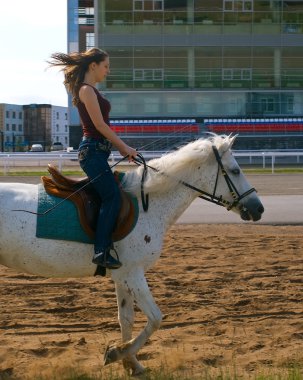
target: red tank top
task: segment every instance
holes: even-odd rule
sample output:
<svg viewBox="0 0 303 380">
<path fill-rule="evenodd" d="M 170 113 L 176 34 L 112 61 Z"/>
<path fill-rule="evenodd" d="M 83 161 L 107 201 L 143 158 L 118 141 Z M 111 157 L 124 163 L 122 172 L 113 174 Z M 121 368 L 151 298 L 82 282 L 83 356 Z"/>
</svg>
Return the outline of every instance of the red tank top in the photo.
<svg viewBox="0 0 303 380">
<path fill-rule="evenodd" d="M 104 139 L 104 136 L 97 130 L 90 117 L 84 104 L 80 101 L 77 106 L 82 125 L 83 136 L 100 140 Z M 106 124 L 110 125 L 109 115 L 111 107 L 110 103 L 106 98 L 102 97 L 98 90 L 94 87 L 89 85 L 95 91 L 97 98 L 103 118 Z M 87 85 L 89 84 L 84 83 L 81 85 Z"/>
</svg>

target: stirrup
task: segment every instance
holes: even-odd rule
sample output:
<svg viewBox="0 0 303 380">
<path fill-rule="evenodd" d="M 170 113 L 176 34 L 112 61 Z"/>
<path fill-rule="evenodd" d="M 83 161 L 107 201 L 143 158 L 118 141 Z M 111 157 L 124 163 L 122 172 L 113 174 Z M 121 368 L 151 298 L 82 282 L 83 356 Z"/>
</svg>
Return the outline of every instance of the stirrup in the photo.
<svg viewBox="0 0 303 380">
<path fill-rule="evenodd" d="M 114 258 L 110 253 L 110 249 L 108 249 L 108 250 L 95 253 L 92 262 L 95 264 L 108 269 L 117 269 L 121 267 L 123 265 L 122 264 L 119 260 L 118 254 L 117 254 L 116 250 L 114 250 L 117 256 L 117 259 Z"/>
</svg>

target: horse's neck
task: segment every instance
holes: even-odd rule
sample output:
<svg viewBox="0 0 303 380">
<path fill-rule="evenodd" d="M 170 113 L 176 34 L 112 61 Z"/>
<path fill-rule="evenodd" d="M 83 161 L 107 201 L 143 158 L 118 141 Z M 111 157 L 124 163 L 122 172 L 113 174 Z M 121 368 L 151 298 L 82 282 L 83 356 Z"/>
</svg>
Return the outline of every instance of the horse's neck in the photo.
<svg viewBox="0 0 303 380">
<path fill-rule="evenodd" d="M 161 219 L 167 228 L 176 222 L 177 220 L 190 205 L 196 197 L 196 193 L 182 185 L 180 183 L 176 188 L 166 193 L 152 195 L 155 199 L 157 204 L 157 208 L 156 212 L 161 216 Z"/>
</svg>

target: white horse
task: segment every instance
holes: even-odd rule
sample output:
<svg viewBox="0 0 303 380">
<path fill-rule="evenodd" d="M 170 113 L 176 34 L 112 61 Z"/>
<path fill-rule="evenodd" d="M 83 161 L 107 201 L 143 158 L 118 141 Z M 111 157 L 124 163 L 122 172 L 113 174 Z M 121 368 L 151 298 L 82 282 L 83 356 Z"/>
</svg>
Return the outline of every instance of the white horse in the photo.
<svg viewBox="0 0 303 380">
<path fill-rule="evenodd" d="M 223 136 L 213 136 L 207 139 L 200 139 L 160 158 L 148 162 L 150 168 L 145 179 L 144 189 L 149 195 L 149 209 L 145 213 L 140 206 L 138 222 L 130 234 L 114 245 L 123 264 L 121 268 L 110 272 L 111 277 L 115 284 L 118 307 L 118 315 L 122 336 L 122 344 L 109 347 L 105 354 L 105 365 L 122 359 L 124 367 L 132 370 L 133 375 L 145 371 L 135 356 L 156 329 L 160 327 L 162 317 L 150 291 L 145 276 L 145 271 L 152 267 L 159 258 L 165 232 L 189 206 L 197 196 L 204 195 L 214 201 L 238 213 L 245 220 L 256 221 L 260 219 L 264 209 L 255 191 L 247 182 L 231 152 L 231 148 L 234 138 Z M 94 245 L 68 241 L 43 239 L 35 237 L 37 220 L 37 215 L 11 211 L 15 209 L 37 210 L 38 192 L 38 185 L 14 183 L 0 183 L 0 264 L 19 271 L 47 277 L 78 277 L 93 276 L 97 267 L 91 262 Z M 138 196 L 141 190 L 142 166 L 135 170 L 127 172 L 124 178 L 124 189 Z M 147 317 L 147 324 L 137 337 L 132 339 L 132 331 L 134 320 L 134 301 Z"/>
</svg>

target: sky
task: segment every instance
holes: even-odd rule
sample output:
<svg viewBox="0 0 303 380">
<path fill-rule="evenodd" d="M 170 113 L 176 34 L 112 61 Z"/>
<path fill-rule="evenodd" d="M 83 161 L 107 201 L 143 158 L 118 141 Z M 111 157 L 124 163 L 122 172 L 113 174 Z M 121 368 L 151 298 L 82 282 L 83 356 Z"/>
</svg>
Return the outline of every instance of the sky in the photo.
<svg viewBox="0 0 303 380">
<path fill-rule="evenodd" d="M 0 103 L 19 104 L 45 103 L 60 106 L 67 106 L 67 94 L 63 84 L 63 73 L 57 68 L 49 68 L 46 61 L 50 59 L 50 55 L 55 52 L 67 52 L 67 0 L 0 0 Z"/>
</svg>

